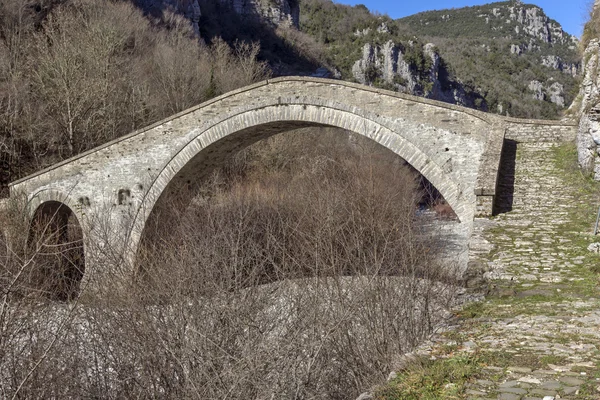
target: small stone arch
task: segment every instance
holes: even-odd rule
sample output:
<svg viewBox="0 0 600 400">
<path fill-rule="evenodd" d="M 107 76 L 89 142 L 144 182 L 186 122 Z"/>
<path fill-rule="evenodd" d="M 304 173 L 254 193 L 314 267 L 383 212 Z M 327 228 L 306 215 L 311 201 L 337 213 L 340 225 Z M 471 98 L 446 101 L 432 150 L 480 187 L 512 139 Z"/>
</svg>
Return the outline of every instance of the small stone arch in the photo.
<svg viewBox="0 0 600 400">
<path fill-rule="evenodd" d="M 68 301 L 76 298 L 79 294 L 85 271 L 85 232 L 81 223 L 81 217 L 69 203 L 68 198 L 55 191 L 45 191 L 32 196 L 28 204 L 30 219 L 27 243 L 27 251 L 33 260 L 33 269 L 30 274 L 29 284 L 48 298 L 63 301 Z"/>
<path fill-rule="evenodd" d="M 276 103 L 239 109 L 215 120 L 202 124 L 202 129 L 194 129 L 188 137 L 188 141 L 164 167 L 151 183 L 150 187 L 134 217 L 127 244 L 131 259 L 134 259 L 147 221 L 159 199 L 171 185 L 178 180 L 186 181 L 185 174 L 191 170 L 208 170 L 218 160 L 222 160 L 230 153 L 264 138 L 289 130 L 312 126 L 335 127 L 354 132 L 373 140 L 402 157 L 436 187 L 453 209 L 460 221 L 471 221 L 475 211 L 468 204 L 475 203 L 473 189 L 461 186 L 460 180 L 430 158 L 419 146 L 402 135 L 401 128 L 394 126 L 394 122 L 376 114 L 342 104 L 303 97 L 294 99 L 279 99 Z M 417 132 L 421 127 L 415 124 L 411 127 Z"/>
</svg>

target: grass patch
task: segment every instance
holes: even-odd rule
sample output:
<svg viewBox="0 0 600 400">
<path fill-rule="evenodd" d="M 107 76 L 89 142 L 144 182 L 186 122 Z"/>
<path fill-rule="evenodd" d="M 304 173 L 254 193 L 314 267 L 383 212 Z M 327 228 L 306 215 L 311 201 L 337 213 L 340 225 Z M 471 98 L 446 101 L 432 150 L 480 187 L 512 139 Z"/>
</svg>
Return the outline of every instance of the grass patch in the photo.
<svg viewBox="0 0 600 400">
<path fill-rule="evenodd" d="M 533 353 L 525 352 L 516 354 L 499 351 L 495 351 L 470 354 L 461 354 L 450 358 L 433 360 L 423 358 L 416 360 L 403 371 L 394 379 L 375 392 L 375 400 L 426 400 L 449 399 L 463 399 L 468 385 L 478 379 L 485 379 L 496 381 L 502 378 L 510 367 L 546 368 L 550 364 L 562 364 L 566 358 L 551 355 L 540 357 Z M 501 368 L 496 372 L 486 370 L 487 365 Z"/>
<path fill-rule="evenodd" d="M 589 201 L 583 201 L 577 204 L 573 207 L 569 208 L 570 222 L 565 225 L 564 228 L 578 232 L 585 232 L 590 231 L 592 226 L 595 221 L 596 213 L 600 204 L 600 187 L 598 182 L 594 181 L 591 176 L 584 174 L 580 169 L 577 162 L 578 158 L 576 146 L 570 142 L 553 148 L 553 154 L 555 166 L 563 172 L 563 180 L 572 187 L 574 193 L 577 197 Z"/>
<path fill-rule="evenodd" d="M 401 373 L 397 377 L 375 393 L 375 399 L 382 400 L 424 400 L 447 399 L 461 399 L 465 392 L 467 383 L 474 379 L 483 366 L 479 357 L 474 355 L 461 355 L 452 358 L 435 360 L 421 359 L 416 361 L 406 370 Z"/>
<path fill-rule="evenodd" d="M 541 357 L 539 361 L 541 365 L 539 366 L 547 369 L 549 364 L 560 365 L 564 364 L 566 362 L 567 358 L 563 356 L 551 355 L 546 355 Z"/>
<path fill-rule="evenodd" d="M 600 264 L 595 264 L 589 267 L 590 271 L 594 274 L 600 274 Z"/>
<path fill-rule="evenodd" d="M 470 319 L 477 318 L 483 316 L 486 307 L 483 302 L 474 302 L 468 304 L 461 310 L 457 313 L 458 317 L 462 319 Z"/>
<path fill-rule="evenodd" d="M 598 380 L 600 380 L 600 362 L 597 362 L 595 368 L 577 367 L 572 369 L 573 372 L 585 372 L 589 378 L 586 381 L 581 387 L 579 392 L 578 399 L 587 400 L 598 400 L 598 389 L 597 391 L 598 384 Z"/>
</svg>

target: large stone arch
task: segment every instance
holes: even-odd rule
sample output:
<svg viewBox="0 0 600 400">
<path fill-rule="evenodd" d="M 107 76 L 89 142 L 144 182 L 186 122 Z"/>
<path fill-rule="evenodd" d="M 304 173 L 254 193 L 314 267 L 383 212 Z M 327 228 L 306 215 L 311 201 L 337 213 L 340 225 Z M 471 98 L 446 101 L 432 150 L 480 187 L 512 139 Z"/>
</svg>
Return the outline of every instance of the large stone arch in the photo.
<svg viewBox="0 0 600 400">
<path fill-rule="evenodd" d="M 87 260 L 86 281 L 93 271 L 93 284 L 103 281 L 104 274 L 114 279 L 110 265 L 117 264 L 129 271 L 149 216 L 153 210 L 162 210 L 160 196 L 179 182 L 185 183 L 185 173 L 208 171 L 227 158 L 227 153 L 279 132 L 310 126 L 338 127 L 366 136 L 404 158 L 433 184 L 449 202 L 461 222 L 458 227 L 464 240 L 459 251 L 466 254 L 474 216 L 487 216 L 492 214 L 496 192 L 498 170 L 508 119 L 453 105 L 342 81 L 301 77 L 286 77 L 267 80 L 227 93 L 81 154 L 10 184 L 11 198 L 20 193 L 27 194 L 32 205 L 51 199 L 62 201 L 70 207 L 85 227 Z"/>
<path fill-rule="evenodd" d="M 82 216 L 75 204 L 66 195 L 56 190 L 43 190 L 36 193 L 28 199 L 27 208 L 29 219 L 27 245 L 34 260 L 38 282 L 33 283 L 48 292 L 48 296 L 62 300 L 69 300 L 78 296 L 84 276 L 86 264 L 85 235 Z M 49 243 L 45 240 L 50 238 Z M 42 282 L 46 280 L 51 282 Z"/>
<path fill-rule="evenodd" d="M 437 163 L 415 139 L 421 137 L 420 132 L 431 128 L 421 124 L 411 123 L 404 120 L 395 120 L 352 106 L 348 106 L 342 103 L 303 96 L 283 99 L 280 97 L 268 103 L 248 105 L 225 112 L 217 118 L 202 124 L 188 133 L 186 142 L 153 179 L 133 219 L 127 247 L 132 257 L 136 253 L 146 223 L 160 197 L 178 180 L 184 182 L 189 179 L 189 172 L 198 169 L 207 170 L 220 160 L 224 160 L 228 153 L 247 146 L 257 141 L 284 131 L 309 126 L 323 126 L 340 128 L 360 134 L 380 144 L 403 158 L 433 184 L 449 203 L 462 223 L 472 221 L 475 210 L 475 199 L 474 188 L 466 185 L 458 174 Z"/>
</svg>

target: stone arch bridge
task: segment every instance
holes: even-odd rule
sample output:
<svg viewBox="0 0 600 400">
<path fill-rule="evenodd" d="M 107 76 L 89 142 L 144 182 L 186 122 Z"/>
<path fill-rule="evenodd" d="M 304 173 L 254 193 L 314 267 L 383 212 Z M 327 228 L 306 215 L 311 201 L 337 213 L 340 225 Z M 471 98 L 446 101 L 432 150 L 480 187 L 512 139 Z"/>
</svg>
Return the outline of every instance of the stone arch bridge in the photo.
<svg viewBox="0 0 600 400">
<path fill-rule="evenodd" d="M 108 244 L 129 263 L 134 259 L 149 216 L 160 202 L 168 202 L 168 194 L 179 187 L 189 185 L 226 159 L 233 152 L 271 135 L 303 127 L 336 127 L 357 133 L 373 140 L 402 157 L 434 185 L 454 210 L 468 238 L 475 217 L 492 215 L 497 191 L 498 174 L 505 142 L 511 140 L 568 140 L 575 136 L 575 128 L 572 124 L 549 121 L 518 120 L 417 97 L 335 80 L 292 77 L 285 77 L 261 82 L 226 94 L 17 181 L 10 185 L 11 197 L 25 196 L 31 218 L 43 209 L 67 209 L 81 224 L 88 263 L 85 273 L 87 279 L 102 272 L 102 263 L 96 253 Z"/>
</svg>

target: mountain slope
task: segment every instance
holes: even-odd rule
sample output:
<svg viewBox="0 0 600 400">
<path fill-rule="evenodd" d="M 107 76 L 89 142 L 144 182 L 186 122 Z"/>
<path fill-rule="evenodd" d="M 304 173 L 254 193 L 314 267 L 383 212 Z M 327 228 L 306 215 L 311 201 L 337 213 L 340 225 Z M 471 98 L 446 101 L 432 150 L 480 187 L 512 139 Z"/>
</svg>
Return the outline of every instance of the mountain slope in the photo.
<svg viewBox="0 0 600 400">
<path fill-rule="evenodd" d="M 576 91 L 580 66 L 576 38 L 565 32 L 559 24 L 546 16 L 541 8 L 514 0 L 458 9 L 424 12 L 399 20 L 371 13 L 364 5 L 348 6 L 335 3 L 330 0 L 188 0 L 179 4 L 180 11 L 198 25 L 197 31 L 207 43 L 215 37 L 221 37 L 231 44 L 238 40 L 261 42 L 261 58 L 268 61 L 275 75 L 307 75 L 330 76 L 508 115 L 533 118 L 559 118 L 571 102 Z M 134 0 L 139 4 L 168 6 L 175 0 Z"/>
<path fill-rule="evenodd" d="M 577 89 L 580 57 L 577 50 L 578 41 L 575 37 L 565 32 L 557 22 L 547 17 L 541 8 L 513 0 L 457 9 L 424 12 L 398 20 L 403 32 L 412 34 L 436 44 L 440 54 L 450 64 L 450 73 L 465 84 L 475 86 L 485 99 L 491 111 L 522 117 L 541 118 L 555 118 L 570 104 Z"/>
<path fill-rule="evenodd" d="M 403 31 L 398 23 L 386 16 L 373 15 L 365 6 L 360 5 L 353 7 L 334 3 L 329 0 L 300 0 L 300 29 L 312 37 L 324 47 L 328 65 L 341 79 L 355 81 L 360 83 L 408 93 L 471 107 L 487 110 L 486 104 L 474 88 L 452 79 L 447 70 L 445 61 L 438 53 L 436 46 Z"/>
</svg>

